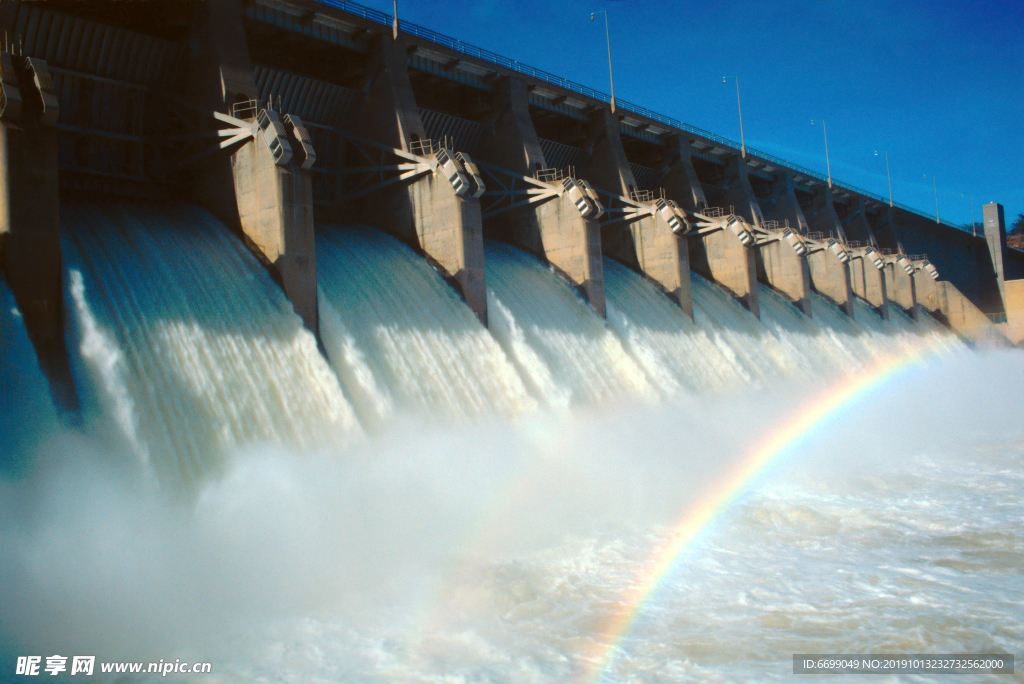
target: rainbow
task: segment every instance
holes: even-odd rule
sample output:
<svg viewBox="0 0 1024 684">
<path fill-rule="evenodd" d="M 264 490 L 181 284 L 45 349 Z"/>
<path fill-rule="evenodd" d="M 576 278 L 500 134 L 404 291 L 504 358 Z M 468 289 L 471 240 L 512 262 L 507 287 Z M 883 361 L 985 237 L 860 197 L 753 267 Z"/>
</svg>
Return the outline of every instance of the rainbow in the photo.
<svg viewBox="0 0 1024 684">
<path fill-rule="evenodd" d="M 718 484 L 690 507 L 683 519 L 674 526 L 669 536 L 671 543 L 658 554 L 645 578 L 635 583 L 623 600 L 625 607 L 609 624 L 599 644 L 584 681 L 598 683 L 614 664 L 616 655 L 648 605 L 680 564 L 687 548 L 701 532 L 707 529 L 783 455 L 793 451 L 862 399 L 914 368 L 922 365 L 936 348 L 929 345 L 911 350 L 901 355 L 883 360 L 832 386 L 823 394 L 804 404 L 784 423 L 771 432 L 719 480 Z"/>
</svg>

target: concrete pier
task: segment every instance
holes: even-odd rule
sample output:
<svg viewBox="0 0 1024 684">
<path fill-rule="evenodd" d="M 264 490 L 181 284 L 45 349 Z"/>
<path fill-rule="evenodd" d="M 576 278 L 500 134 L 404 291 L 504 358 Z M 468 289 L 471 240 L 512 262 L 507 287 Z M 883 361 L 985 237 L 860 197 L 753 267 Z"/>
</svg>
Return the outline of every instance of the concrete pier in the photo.
<svg viewBox="0 0 1024 684">
<path fill-rule="evenodd" d="M 54 110 L 58 105 L 51 86 L 41 89 L 34 82 L 35 71 L 28 68 L 25 59 L 2 53 L 3 93 L 6 100 L 0 127 L 0 237 L 3 243 L 3 268 L 5 277 L 13 292 L 30 337 L 37 346 L 50 344 L 62 338 L 62 312 L 57 131 L 54 126 L 58 113 Z M 36 65 L 48 83 L 45 62 Z"/>
<path fill-rule="evenodd" d="M 918 270 L 912 275 L 917 304 L 927 311 L 934 314 L 941 311 L 941 303 L 939 297 L 939 289 L 938 282 L 922 270 Z"/>
<path fill-rule="evenodd" d="M 756 248 L 748 248 L 742 245 L 737 236 L 728 230 L 721 230 L 691 241 L 690 247 L 692 267 L 730 291 L 754 316 L 759 318 L 757 279 Z M 724 198 L 729 206 L 723 207 L 728 212 L 730 205 L 734 213 L 753 227 L 761 227 L 764 222 L 759 205 L 750 186 L 746 164 L 738 155 L 733 155 L 728 161 L 724 178 L 726 189 Z"/>
<path fill-rule="evenodd" d="M 850 240 L 854 240 L 877 248 L 879 245 L 867 215 L 866 203 L 863 197 L 857 197 L 852 199 L 842 220 L 845 235 Z"/>
<path fill-rule="evenodd" d="M 61 251 L 60 246 L 60 200 L 58 166 L 58 134 L 55 126 L 59 116 L 59 104 L 46 61 L 33 58 L 27 59 L 4 52 L 0 54 L 4 106 L 0 120 L 0 270 L 12 291 L 57 407 L 66 412 L 78 411 L 78 403 L 64 341 Z"/>
<path fill-rule="evenodd" d="M 458 196 L 449 181 L 439 173 L 430 173 L 409 183 L 394 186 L 362 198 L 360 216 L 368 224 L 398 235 L 413 243 L 445 276 L 456 283 L 467 303 L 485 326 L 487 321 L 487 307 L 484 262 L 482 218 L 479 199 Z M 355 130 L 364 138 L 407 152 L 414 152 L 413 143 L 427 138 L 408 75 L 406 42 L 385 32 L 376 38 L 369 60 L 367 92 Z"/>
<path fill-rule="evenodd" d="M 914 277 L 910 275 L 890 257 L 886 257 L 886 264 L 883 273 L 885 278 L 887 295 L 890 301 L 901 309 L 914 320 L 918 318 L 916 289 Z"/>
<path fill-rule="evenodd" d="M 605 300 L 600 227 L 598 222 L 583 217 L 568 195 L 564 194 L 542 203 L 525 205 L 483 221 L 486 230 L 536 255 L 550 265 L 576 288 L 601 316 L 605 316 Z M 529 113 L 528 94 L 525 82 L 518 78 L 505 77 L 497 85 L 497 115 L 492 124 L 493 134 L 485 141 L 479 154 L 481 160 L 524 176 L 534 176 L 537 171 L 548 167 Z"/>
<path fill-rule="evenodd" d="M 1009 343 L 1006 327 L 997 327 L 989 316 L 959 290 L 953 283 L 946 280 L 937 280 L 925 265 L 929 262 L 922 260 L 913 261 L 915 268 L 913 275 L 918 304 L 944 322 L 953 330 L 969 341 L 977 343 L 1004 345 Z"/>
<path fill-rule="evenodd" d="M 664 156 L 668 163 L 666 172 L 660 183 L 668 195 L 672 199 L 685 211 L 702 212 L 708 204 L 692 161 L 693 152 L 691 142 L 688 138 L 680 134 L 673 134 L 666 137 Z"/>
<path fill-rule="evenodd" d="M 605 253 L 625 263 L 634 265 L 672 299 L 692 318 L 693 311 L 687 238 L 677 236 L 658 213 L 626 224 L 602 225 L 601 244 Z M 592 151 L 588 166 L 580 172 L 594 187 L 627 199 L 638 188 L 619 136 L 618 123 L 609 110 L 603 108 L 593 114 L 588 131 Z"/>
<path fill-rule="evenodd" d="M 873 307 L 884 319 L 888 319 L 888 303 L 887 284 L 884 269 L 878 269 L 868 257 L 864 248 L 851 249 L 851 259 L 848 265 L 851 276 L 851 288 L 854 293 Z"/>
<path fill-rule="evenodd" d="M 844 264 L 830 251 L 826 249 L 814 253 L 808 256 L 811 283 L 815 290 L 835 303 L 841 310 L 852 318 L 854 314 L 853 301 L 853 293 L 849 268 Z M 846 237 L 834 207 L 831 189 L 823 185 L 814 195 L 812 209 L 805 214 L 811 233 L 821 233 L 826 239 L 831 237 L 845 243 Z"/>
<path fill-rule="evenodd" d="M 886 297 L 913 319 L 917 321 L 917 298 L 914 278 L 895 262 L 894 253 L 899 254 L 904 252 L 902 245 L 898 239 L 899 230 L 895 224 L 893 208 L 889 206 L 884 206 L 879 209 L 872 226 L 869 218 L 869 225 L 880 249 L 886 250 L 887 254 L 885 258 L 886 264 L 883 274 L 885 279 Z"/>
<path fill-rule="evenodd" d="M 313 201 L 310 175 L 294 160 L 284 167 L 276 165 L 269 149 L 260 139 L 243 146 L 232 158 L 239 222 L 248 242 L 276 277 L 306 326 L 315 333 L 319 332 Z M 293 148 L 298 143 L 292 139 Z"/>
<path fill-rule="evenodd" d="M 888 250 L 891 252 L 903 252 L 903 248 L 899 239 L 900 231 L 895 222 L 894 213 L 894 209 L 890 206 L 883 206 L 878 211 L 874 218 L 872 226 L 872 233 L 875 237 L 880 248 Z M 872 221 L 869 216 L 869 223 Z"/>
<path fill-rule="evenodd" d="M 808 316 L 812 315 L 810 294 L 812 290 L 808 260 L 780 241 L 774 241 L 759 248 L 758 278 L 788 298 Z M 795 194 L 795 186 L 792 172 L 785 171 L 776 176 L 772 183 L 772 196 L 770 200 L 761 202 L 762 213 L 767 221 L 775 221 L 779 226 L 787 226 L 799 235 L 806 236 L 809 231 L 808 224 Z"/>
<path fill-rule="evenodd" d="M 283 166 L 277 164 L 261 133 L 231 154 L 229 165 L 225 159 L 216 159 L 201 170 L 197 194 L 202 203 L 224 222 L 240 231 L 248 245 L 279 283 L 307 328 L 318 334 L 319 328 L 312 186 L 309 172 L 301 168 L 297 156 Z M 242 22 L 242 8 L 239 0 L 209 0 L 207 20 L 196 28 L 194 36 L 201 58 L 193 64 L 191 72 L 193 90 L 199 102 L 228 115 L 234 103 L 255 99 L 257 91 Z M 298 148 L 298 140 L 291 139 L 290 146 Z M 249 110 L 254 118 L 257 110 Z"/>
<path fill-rule="evenodd" d="M 1002 205 L 995 203 L 983 204 L 983 222 L 985 239 L 998 285 L 1000 301 L 994 301 L 995 297 L 990 296 L 990 305 L 994 312 L 999 310 L 1006 311 L 1005 262 L 1007 258 L 1007 245 L 1004 212 Z"/>
<path fill-rule="evenodd" d="M 866 257 L 864 248 L 853 249 L 853 257 L 849 265 L 851 273 L 851 284 L 854 293 L 870 304 L 884 319 L 888 319 L 887 296 L 887 285 L 883 269 L 878 269 L 870 259 Z M 846 235 L 851 239 L 877 250 L 878 244 L 866 214 L 865 200 L 859 197 L 854 199 L 843 222 Z"/>
</svg>

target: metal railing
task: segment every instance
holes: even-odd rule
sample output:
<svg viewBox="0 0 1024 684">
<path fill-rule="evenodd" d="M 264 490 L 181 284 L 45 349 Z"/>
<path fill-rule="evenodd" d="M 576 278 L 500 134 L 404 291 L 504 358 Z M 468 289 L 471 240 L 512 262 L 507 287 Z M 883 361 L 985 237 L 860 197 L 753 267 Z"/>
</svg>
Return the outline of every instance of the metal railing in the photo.
<svg viewBox="0 0 1024 684">
<path fill-rule="evenodd" d="M 232 104 L 231 109 L 231 116 L 240 119 L 255 119 L 258 108 L 258 102 L 254 99 L 249 99 Z"/>
<path fill-rule="evenodd" d="M 399 19 L 399 29 L 410 35 L 422 38 L 449 49 L 500 66 L 604 103 L 610 103 L 610 95 L 508 58 L 406 21 Z M 720 144 L 736 152 L 740 152 L 740 145 L 734 141 L 618 98 L 615 103 L 617 107 L 680 130 L 696 134 L 706 139 Z M 319 3 L 336 8 L 353 15 L 390 27 L 393 22 L 394 16 L 345 0 L 315 0 Z M 828 176 L 746 146 L 747 156 L 754 156 L 772 164 L 821 181 L 828 182 Z M 888 198 L 831 178 L 832 185 L 864 196 L 885 204 L 889 203 Z M 932 215 L 899 202 L 892 206 L 931 220 Z M 940 221 L 942 225 L 973 234 L 972 226 Z"/>
<path fill-rule="evenodd" d="M 788 217 L 781 222 L 777 220 L 767 220 L 762 223 L 762 228 L 769 230 L 781 230 L 790 229 Z"/>
<path fill-rule="evenodd" d="M 420 156 L 429 156 L 437 152 L 443 148 L 450 149 L 448 137 L 444 137 L 440 140 L 426 139 L 415 139 L 410 142 L 410 153 Z"/>
<path fill-rule="evenodd" d="M 707 206 L 701 212 L 701 214 L 710 218 L 720 218 L 732 215 L 735 213 L 734 206 L 729 206 L 727 213 L 723 207 Z"/>
<path fill-rule="evenodd" d="M 572 169 L 570 168 L 565 169 L 553 168 L 537 169 L 535 176 L 538 180 L 548 182 L 557 182 L 567 177 L 572 177 Z"/>
</svg>

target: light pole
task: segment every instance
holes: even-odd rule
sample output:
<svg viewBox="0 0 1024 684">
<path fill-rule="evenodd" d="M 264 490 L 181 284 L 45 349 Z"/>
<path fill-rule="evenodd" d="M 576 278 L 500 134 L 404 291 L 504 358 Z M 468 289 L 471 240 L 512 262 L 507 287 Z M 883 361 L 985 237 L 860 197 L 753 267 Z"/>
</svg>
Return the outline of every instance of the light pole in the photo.
<svg viewBox="0 0 1024 684">
<path fill-rule="evenodd" d="M 966 193 L 962 193 L 961 196 L 968 196 L 970 201 L 971 206 L 972 224 L 972 233 L 975 237 L 977 236 L 976 229 L 975 218 L 973 208 L 973 198 L 970 192 Z"/>
<path fill-rule="evenodd" d="M 942 224 L 939 218 L 937 196 L 937 190 L 936 179 L 934 175 L 932 175 L 933 183 L 933 189 L 935 198 L 936 212 L 936 220 L 937 224 Z M 926 179 L 928 178 L 928 174 L 923 174 L 923 178 Z"/>
<path fill-rule="evenodd" d="M 397 0 L 393 0 L 393 39 L 397 40 L 398 35 L 399 31 L 399 25 L 397 13 Z"/>
<path fill-rule="evenodd" d="M 826 159 L 828 175 L 828 187 L 831 188 L 832 186 L 830 171 L 830 167 L 828 151 L 827 142 L 827 133 L 825 121 L 826 120 L 822 119 L 822 127 L 824 136 L 825 144 Z M 815 120 L 811 120 L 811 125 L 815 124 Z"/>
<path fill-rule="evenodd" d="M 889 168 L 889 164 L 888 160 L 887 151 L 884 152 L 885 155 L 887 171 L 888 186 L 889 190 L 890 207 L 893 207 L 892 193 L 891 188 L 891 176 Z M 874 155 L 877 156 L 877 150 Z"/>
<path fill-rule="evenodd" d="M 742 118 L 742 113 L 740 100 L 740 96 L 738 76 L 728 77 L 723 76 L 723 83 L 727 82 L 728 78 L 732 78 L 736 81 L 737 101 L 741 134 L 741 156 L 745 159 L 745 148 Z"/>
<path fill-rule="evenodd" d="M 614 114 L 615 110 L 614 85 L 612 71 L 612 65 L 610 49 L 610 37 L 608 23 L 608 15 L 607 11 L 598 11 L 591 14 L 591 21 L 594 21 L 595 15 L 598 14 L 604 14 L 606 27 L 606 38 L 609 68 L 609 72 L 611 95 L 611 100 L 610 104 L 611 108 L 611 113 Z"/>
</svg>

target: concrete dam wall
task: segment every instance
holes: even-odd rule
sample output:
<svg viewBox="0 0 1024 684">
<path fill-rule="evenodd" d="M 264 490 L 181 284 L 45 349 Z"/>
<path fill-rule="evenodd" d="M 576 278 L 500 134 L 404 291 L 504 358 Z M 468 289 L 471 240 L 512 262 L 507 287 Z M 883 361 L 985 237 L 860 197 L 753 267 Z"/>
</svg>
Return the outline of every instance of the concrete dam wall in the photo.
<svg viewBox="0 0 1024 684">
<path fill-rule="evenodd" d="M 865 307 L 887 320 L 897 310 L 915 318 L 924 309 L 970 340 L 1002 338 L 990 316 L 1008 316 L 1005 282 L 1024 276 L 1023 255 L 1006 247 L 1001 206 L 988 204 L 983 238 L 766 155 L 742 154 L 728 141 L 625 102 L 613 112 L 602 95 L 415 26 L 393 34 L 389 17 L 358 5 L 222 0 L 200 3 L 8 2 L 0 19 L 14 40 L 2 57 L 0 260 L 32 343 L 54 388 L 68 387 L 72 373 L 65 343 L 68 282 L 62 259 L 61 230 L 74 232 L 82 222 L 61 217 L 69 200 L 184 202 L 203 207 L 248 246 L 324 349 L 318 263 L 322 225 L 360 222 L 397 236 L 434 267 L 486 327 L 491 325 L 486 241 L 508 244 L 532 254 L 572 286 L 600 317 L 608 316 L 606 266 L 610 260 L 644 277 L 685 315 L 694 318 L 697 275 L 728 293 L 754 317 L 761 317 L 765 287 L 810 317 L 820 316 L 814 301 L 829 302 L 853 319 Z M 77 400 L 54 389 L 60 404 L 73 407 Z"/>
</svg>

